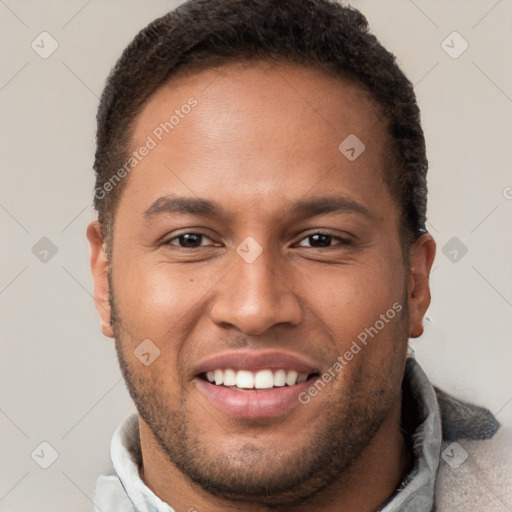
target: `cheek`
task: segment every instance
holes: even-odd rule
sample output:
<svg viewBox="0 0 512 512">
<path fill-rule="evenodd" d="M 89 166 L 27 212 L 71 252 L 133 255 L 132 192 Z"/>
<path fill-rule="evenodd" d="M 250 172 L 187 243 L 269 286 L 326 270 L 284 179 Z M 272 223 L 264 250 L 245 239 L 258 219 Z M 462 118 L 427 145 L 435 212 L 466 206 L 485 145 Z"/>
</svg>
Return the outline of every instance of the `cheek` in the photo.
<svg viewBox="0 0 512 512">
<path fill-rule="evenodd" d="M 365 319 L 385 312 L 396 300 L 401 302 L 404 291 L 403 268 L 386 264 L 384 257 L 382 263 L 379 262 L 375 265 L 365 265 L 357 264 L 321 272 L 314 275 L 303 275 L 301 281 L 305 291 L 318 305 L 321 311 L 328 312 L 326 316 L 335 319 L 337 315 L 342 315 L 339 320 L 345 319 L 345 312 L 354 318 L 355 323 L 356 318 Z"/>
<path fill-rule="evenodd" d="M 382 354 L 393 349 L 391 340 L 403 322 L 404 300 L 403 266 L 400 258 L 387 258 L 381 256 L 364 264 L 357 263 L 334 269 L 324 270 L 314 275 L 302 275 L 301 288 L 317 325 L 322 325 L 337 353 L 343 353 L 351 348 L 352 342 L 359 339 L 362 349 L 366 348 L 363 341 L 381 340 L 371 351 Z"/>
<path fill-rule="evenodd" d="M 208 292 L 218 279 L 218 273 L 204 267 L 203 271 L 194 270 L 192 267 L 178 266 L 160 262 L 151 262 L 149 258 L 133 258 L 129 261 L 128 256 L 113 267 L 113 278 L 117 310 L 123 321 L 131 327 L 133 331 L 147 338 L 164 341 L 178 337 L 189 319 L 197 314 Z"/>
</svg>

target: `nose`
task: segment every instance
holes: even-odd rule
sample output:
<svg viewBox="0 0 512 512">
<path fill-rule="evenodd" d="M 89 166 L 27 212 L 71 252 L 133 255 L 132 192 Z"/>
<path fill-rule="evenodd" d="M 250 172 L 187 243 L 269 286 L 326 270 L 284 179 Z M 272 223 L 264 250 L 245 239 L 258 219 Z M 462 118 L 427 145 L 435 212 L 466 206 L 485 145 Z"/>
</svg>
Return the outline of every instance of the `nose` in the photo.
<svg viewBox="0 0 512 512">
<path fill-rule="evenodd" d="M 238 254 L 234 254 L 231 270 L 227 274 L 217 285 L 210 312 L 211 321 L 224 328 L 235 328 L 247 335 L 257 336 L 278 325 L 298 326 L 302 321 L 303 313 L 301 305 L 297 296 L 293 290 L 293 284 L 283 271 L 282 266 L 270 261 L 271 255 L 264 251 L 257 259 L 249 263 L 241 258 Z"/>
</svg>

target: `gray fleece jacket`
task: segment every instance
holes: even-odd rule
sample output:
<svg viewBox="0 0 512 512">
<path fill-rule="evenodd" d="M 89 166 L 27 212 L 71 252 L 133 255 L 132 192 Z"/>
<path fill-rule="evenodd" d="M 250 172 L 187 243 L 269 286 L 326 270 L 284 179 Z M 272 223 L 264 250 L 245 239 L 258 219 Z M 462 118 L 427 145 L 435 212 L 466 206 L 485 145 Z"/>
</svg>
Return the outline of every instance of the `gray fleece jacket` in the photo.
<svg viewBox="0 0 512 512">
<path fill-rule="evenodd" d="M 414 461 L 410 472 L 388 501 L 380 507 L 380 512 L 512 512 L 512 434 L 509 428 L 501 427 L 492 414 L 486 409 L 457 400 L 439 389 L 433 387 L 417 362 L 411 357 L 407 361 L 403 384 L 402 428 L 405 432 Z M 139 476 L 139 468 L 142 462 L 137 415 L 133 414 L 120 425 L 113 436 L 111 447 L 111 461 L 97 480 L 93 499 L 95 512 L 175 512 L 173 508 L 155 495 L 144 483 Z M 340 502 L 340 512 L 344 508 Z"/>
</svg>

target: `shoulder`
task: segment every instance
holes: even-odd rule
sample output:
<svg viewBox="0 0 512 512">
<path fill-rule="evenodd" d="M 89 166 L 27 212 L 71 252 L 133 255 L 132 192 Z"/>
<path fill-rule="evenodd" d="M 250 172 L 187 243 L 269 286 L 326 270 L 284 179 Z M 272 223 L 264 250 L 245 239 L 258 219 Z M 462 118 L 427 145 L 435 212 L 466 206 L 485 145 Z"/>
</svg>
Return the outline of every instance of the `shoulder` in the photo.
<svg viewBox="0 0 512 512">
<path fill-rule="evenodd" d="M 507 512 L 512 510 L 512 465 L 511 461 L 512 431 L 503 427 L 490 439 L 482 440 L 460 439 L 456 441 L 444 441 L 441 450 L 441 456 L 436 488 L 437 512 L 454 512 L 471 510 L 489 512 Z"/>
<path fill-rule="evenodd" d="M 119 511 L 128 512 L 137 512 L 133 503 L 129 498 L 112 464 L 110 462 L 105 469 L 95 482 L 93 500 L 94 508 L 94 512 L 115 512 Z"/>
<path fill-rule="evenodd" d="M 459 512 L 473 510 L 488 512 L 507 512 L 512 510 L 512 428 L 501 426 L 487 409 L 460 401 L 436 389 L 443 431 L 443 440 L 436 489 L 437 512 Z"/>
</svg>

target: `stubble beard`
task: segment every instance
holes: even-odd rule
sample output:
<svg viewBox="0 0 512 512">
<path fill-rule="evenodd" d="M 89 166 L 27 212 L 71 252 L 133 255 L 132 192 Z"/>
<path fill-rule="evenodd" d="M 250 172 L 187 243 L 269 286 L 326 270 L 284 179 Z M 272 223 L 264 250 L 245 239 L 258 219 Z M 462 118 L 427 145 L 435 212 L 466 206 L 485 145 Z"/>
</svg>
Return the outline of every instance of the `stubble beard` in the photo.
<svg viewBox="0 0 512 512">
<path fill-rule="evenodd" d="M 325 412 L 323 421 L 312 432 L 307 445 L 291 442 L 287 452 L 277 453 L 275 449 L 263 450 L 260 444 L 247 442 L 239 447 L 236 452 L 225 453 L 215 450 L 215 444 L 208 441 L 207 433 L 201 430 L 201 426 L 191 420 L 188 406 L 197 403 L 192 399 L 187 400 L 187 392 L 182 385 L 178 405 L 172 410 L 160 383 L 145 379 L 139 362 L 132 353 L 134 342 L 122 325 L 126 325 L 116 309 L 114 296 L 111 292 L 110 303 L 118 359 L 125 382 L 139 414 L 148 426 L 169 462 L 191 481 L 212 495 L 229 501 L 258 504 L 270 510 L 285 510 L 305 504 L 335 482 L 342 483 L 343 476 L 368 445 L 388 416 L 396 400 L 396 388 L 385 381 L 369 396 L 359 390 L 364 389 L 363 376 L 356 377 L 337 403 L 333 403 Z M 406 300 L 401 315 L 393 325 L 392 339 L 399 345 L 407 341 L 408 314 Z M 389 367 L 383 375 L 394 374 L 391 362 Z"/>
</svg>

